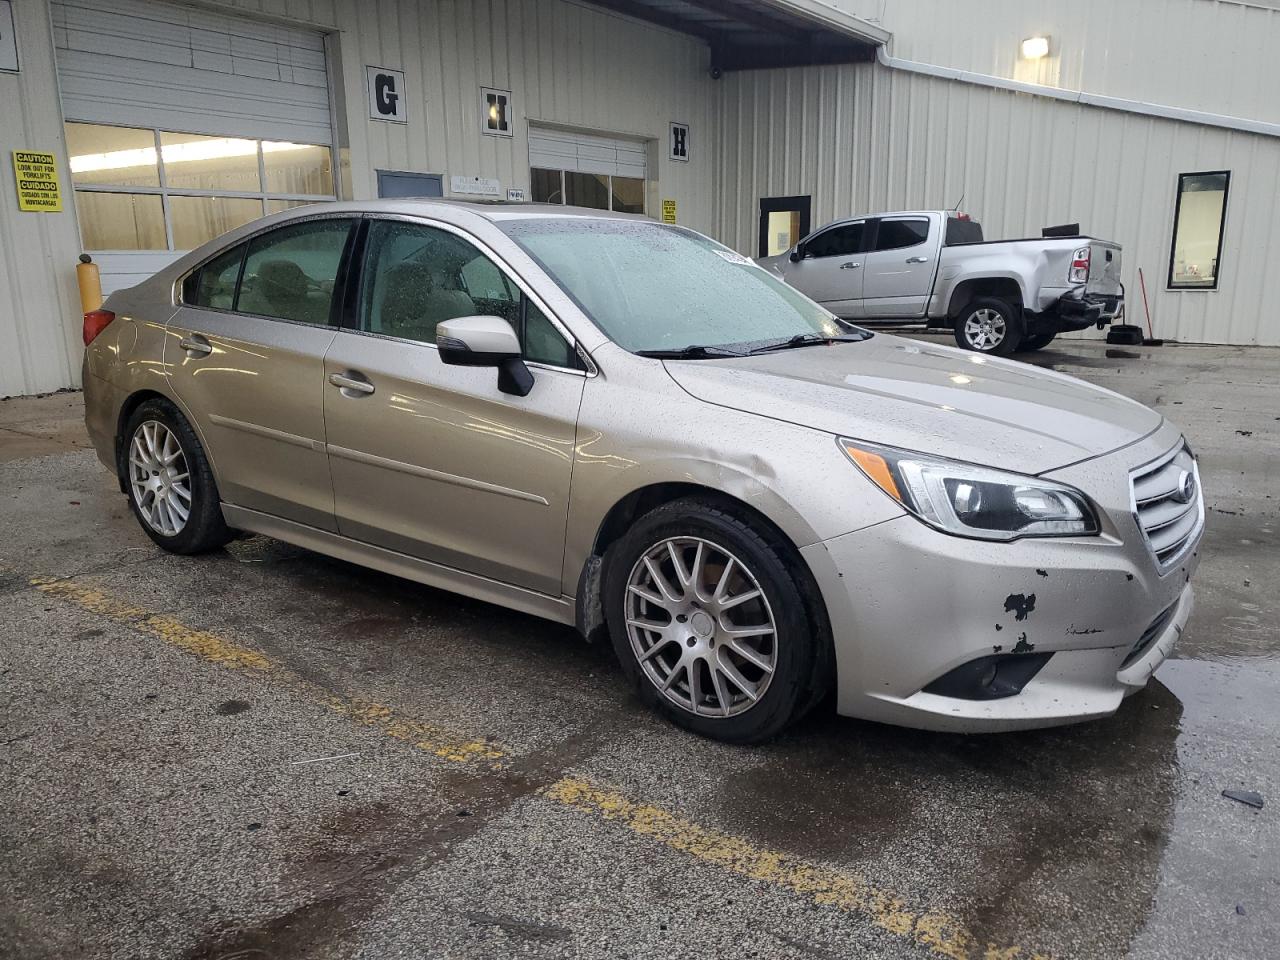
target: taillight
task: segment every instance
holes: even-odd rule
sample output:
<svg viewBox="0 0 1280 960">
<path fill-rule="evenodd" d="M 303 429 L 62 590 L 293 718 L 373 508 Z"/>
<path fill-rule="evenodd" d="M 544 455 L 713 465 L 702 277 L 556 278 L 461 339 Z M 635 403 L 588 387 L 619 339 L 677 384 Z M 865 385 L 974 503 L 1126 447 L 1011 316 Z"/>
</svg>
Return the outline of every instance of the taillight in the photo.
<svg viewBox="0 0 1280 960">
<path fill-rule="evenodd" d="M 1074 251 L 1068 277 L 1069 282 L 1078 283 L 1088 282 L 1090 263 L 1090 248 L 1086 246 Z"/>
<path fill-rule="evenodd" d="M 83 340 L 86 347 L 103 331 L 114 321 L 116 315 L 110 310 L 98 309 L 84 314 L 83 323 Z"/>
</svg>

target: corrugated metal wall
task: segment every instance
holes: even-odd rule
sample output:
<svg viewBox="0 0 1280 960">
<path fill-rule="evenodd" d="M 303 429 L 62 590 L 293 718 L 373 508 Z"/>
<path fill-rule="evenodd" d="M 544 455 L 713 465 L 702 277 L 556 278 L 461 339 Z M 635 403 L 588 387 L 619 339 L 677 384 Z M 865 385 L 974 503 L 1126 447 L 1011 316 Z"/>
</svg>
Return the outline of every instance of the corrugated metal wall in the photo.
<svg viewBox="0 0 1280 960">
<path fill-rule="evenodd" d="M 707 230 L 715 224 L 713 144 L 709 141 L 715 100 L 707 47 L 700 40 L 563 0 L 473 0 L 469 2 L 423 2 L 337 0 L 356 197 L 375 195 L 377 168 L 447 174 L 464 175 L 500 179 L 504 187 L 529 187 L 527 124 L 542 122 L 657 139 L 649 175 L 661 184 L 661 196 L 677 199 L 680 223 Z M 402 125 L 366 120 L 365 64 L 404 70 L 408 87 L 409 123 Z M 511 139 L 480 135 L 480 87 L 511 89 L 517 122 Z M 690 124 L 693 155 L 690 163 L 672 163 L 667 160 L 666 139 L 671 120 Z M 650 195 L 651 213 L 659 198 Z"/>
<path fill-rule="evenodd" d="M 1038 236 L 1041 226 L 1079 221 L 1085 231 L 1124 244 L 1124 279 L 1137 311 L 1137 267 L 1143 267 L 1159 334 L 1187 341 L 1280 344 L 1280 272 L 1272 269 L 1280 248 L 1280 139 L 1143 117 L 862 65 L 729 74 L 722 80 L 720 218 L 717 234 L 744 253 L 756 254 L 759 197 L 811 194 L 814 227 L 839 217 L 888 210 L 952 207 L 964 196 L 963 207 L 982 221 L 988 238 Z M 1233 171 L 1218 291 L 1165 291 L 1178 173 L 1225 169 Z"/>
<path fill-rule="evenodd" d="M 1253 119 L 1280 122 L 1280 75 L 1275 66 L 1275 52 L 1280 43 L 1280 4 L 1269 0 L 946 0 L 838 0 L 838 5 L 859 16 L 876 19 L 894 34 L 889 50 L 894 56 L 1030 82 Z M 1050 56 L 1030 62 L 1020 58 L 1020 40 L 1037 34 L 1052 38 Z"/>
<path fill-rule="evenodd" d="M 17 207 L 10 151 L 26 149 L 65 155 L 52 48 L 48 8 L 44 3 L 22 2 L 13 4 L 19 47 L 20 73 L 0 73 L 0 246 L 0 396 L 50 391 L 78 382 L 79 308 L 73 278 L 78 235 L 69 193 L 67 170 L 63 170 L 64 211 L 60 213 L 19 213 Z"/>
</svg>

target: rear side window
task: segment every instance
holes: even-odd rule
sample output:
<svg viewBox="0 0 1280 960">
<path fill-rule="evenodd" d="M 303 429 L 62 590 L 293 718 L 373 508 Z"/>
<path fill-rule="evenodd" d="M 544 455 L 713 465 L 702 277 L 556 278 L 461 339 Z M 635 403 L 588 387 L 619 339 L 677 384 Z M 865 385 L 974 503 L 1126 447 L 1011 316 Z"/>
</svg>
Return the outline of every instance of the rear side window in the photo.
<svg viewBox="0 0 1280 960">
<path fill-rule="evenodd" d="M 247 244 L 241 244 L 207 262 L 191 279 L 195 281 L 193 291 L 183 291 L 186 302 L 192 305 L 225 310 L 233 310 L 236 287 Z"/>
<path fill-rule="evenodd" d="M 981 225 L 976 221 L 954 217 L 949 217 L 947 221 L 945 244 L 949 246 L 970 243 L 978 243 L 983 242 L 984 238 Z"/>
<path fill-rule="evenodd" d="M 820 233 L 805 244 L 805 256 L 818 258 L 853 254 L 861 251 L 866 223 L 859 222 L 833 228 Z"/>
<path fill-rule="evenodd" d="M 250 241 L 234 310 L 272 318 L 321 325 L 329 325 L 335 282 L 352 221 L 324 219 L 290 225 L 259 235 Z"/>
<path fill-rule="evenodd" d="M 876 241 L 875 250 L 880 251 L 891 250 L 914 246 L 927 241 L 929 233 L 929 220 L 925 218 L 918 219 L 884 220 L 879 223 Z"/>
</svg>

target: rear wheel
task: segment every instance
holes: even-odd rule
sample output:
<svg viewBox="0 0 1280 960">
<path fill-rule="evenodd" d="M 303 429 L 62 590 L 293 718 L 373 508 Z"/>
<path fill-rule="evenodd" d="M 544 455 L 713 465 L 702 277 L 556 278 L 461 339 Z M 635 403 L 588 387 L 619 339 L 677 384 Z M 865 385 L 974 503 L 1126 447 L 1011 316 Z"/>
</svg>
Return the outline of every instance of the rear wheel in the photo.
<svg viewBox="0 0 1280 960">
<path fill-rule="evenodd" d="M 1007 301 L 996 298 L 982 297 L 972 301 L 964 308 L 956 319 L 954 330 L 956 342 L 961 348 L 977 352 L 1007 356 L 1017 350 L 1022 339 L 1022 325 L 1019 310 Z"/>
<path fill-rule="evenodd" d="M 1057 333 L 1044 333 L 1026 337 L 1019 346 L 1020 351 L 1035 351 L 1043 348 L 1053 341 L 1056 337 Z"/>
<path fill-rule="evenodd" d="M 126 427 L 123 462 L 127 492 L 132 510 L 144 530 L 159 546 L 173 553 L 192 554 L 219 548 L 233 536 L 223 520 L 216 484 L 204 452 L 189 423 L 170 402 L 154 398 L 141 404 L 132 414 Z"/>
<path fill-rule="evenodd" d="M 814 692 L 825 690 L 827 658 L 820 656 L 826 633 L 814 627 L 799 588 L 783 558 L 784 546 L 774 537 L 714 503 L 687 498 L 657 508 L 640 519 L 610 550 L 606 558 L 604 598 L 612 643 L 625 671 L 645 702 L 681 726 L 708 737 L 736 743 L 755 743 L 772 737 L 804 713 L 815 700 Z"/>
</svg>

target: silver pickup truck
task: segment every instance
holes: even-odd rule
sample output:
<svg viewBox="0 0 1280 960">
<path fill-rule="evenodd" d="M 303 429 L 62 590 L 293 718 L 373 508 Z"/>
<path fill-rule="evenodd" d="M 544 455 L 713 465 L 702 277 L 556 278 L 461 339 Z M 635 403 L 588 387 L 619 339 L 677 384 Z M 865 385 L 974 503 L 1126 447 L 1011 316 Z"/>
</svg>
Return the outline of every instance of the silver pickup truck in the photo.
<svg viewBox="0 0 1280 960">
<path fill-rule="evenodd" d="M 841 317 L 854 320 L 883 319 L 953 328 L 959 347 L 999 355 L 1045 347 L 1060 332 L 1107 325 L 1121 312 L 1124 293 L 1120 279 L 1121 245 L 1082 236 L 985 241 L 979 224 L 966 215 L 948 211 L 907 211 L 860 217 L 834 222 L 810 234 L 785 253 L 756 261 Z"/>
</svg>

